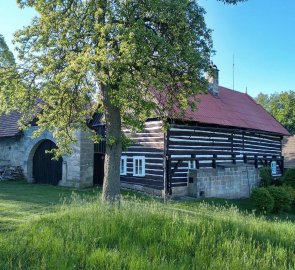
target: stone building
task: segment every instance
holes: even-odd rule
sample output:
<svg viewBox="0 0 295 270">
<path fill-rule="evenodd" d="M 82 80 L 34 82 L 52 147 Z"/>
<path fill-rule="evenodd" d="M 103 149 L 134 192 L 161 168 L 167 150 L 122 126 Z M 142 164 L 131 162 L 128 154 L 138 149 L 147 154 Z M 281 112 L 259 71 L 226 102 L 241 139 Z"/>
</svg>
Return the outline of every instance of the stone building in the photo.
<svg viewBox="0 0 295 270">
<path fill-rule="evenodd" d="M 33 138 L 32 134 L 37 127 L 33 126 L 23 132 L 19 130 L 17 122 L 20 117 L 19 113 L 10 113 L 12 114 L 0 116 L 0 169 L 0 174 L 2 171 L 2 178 L 5 178 L 5 173 L 18 167 L 22 168 L 23 176 L 30 182 L 57 184 L 62 186 L 81 187 L 92 186 L 93 182 L 93 143 L 86 132 L 78 131 L 76 133 L 77 142 L 73 147 L 73 153 L 69 156 L 63 156 L 57 161 L 52 160 L 50 155 L 46 154 L 45 151 L 56 147 L 54 138 L 51 133 L 45 132 L 37 138 Z"/>
</svg>

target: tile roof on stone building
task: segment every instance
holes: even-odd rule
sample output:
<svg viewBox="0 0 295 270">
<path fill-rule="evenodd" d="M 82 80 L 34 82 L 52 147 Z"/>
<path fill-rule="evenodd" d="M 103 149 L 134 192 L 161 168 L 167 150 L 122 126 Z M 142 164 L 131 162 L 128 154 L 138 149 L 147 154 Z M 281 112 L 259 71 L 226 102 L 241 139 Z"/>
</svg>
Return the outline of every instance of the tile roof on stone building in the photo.
<svg viewBox="0 0 295 270">
<path fill-rule="evenodd" d="M 4 114 L 0 115 L 0 138 L 7 137 L 13 137 L 18 135 L 22 132 L 19 129 L 18 123 L 17 123 L 21 116 L 21 114 L 17 112 L 13 112 L 9 114 Z"/>
</svg>

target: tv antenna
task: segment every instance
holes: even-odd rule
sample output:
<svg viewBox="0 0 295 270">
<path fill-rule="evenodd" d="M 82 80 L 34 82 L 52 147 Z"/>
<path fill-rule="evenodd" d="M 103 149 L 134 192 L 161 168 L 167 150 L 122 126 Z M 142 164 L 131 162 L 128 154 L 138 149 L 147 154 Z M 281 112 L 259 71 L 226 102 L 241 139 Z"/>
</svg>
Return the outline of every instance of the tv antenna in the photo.
<svg viewBox="0 0 295 270">
<path fill-rule="evenodd" d="M 233 53 L 233 90 L 235 90 L 235 58 Z"/>
</svg>

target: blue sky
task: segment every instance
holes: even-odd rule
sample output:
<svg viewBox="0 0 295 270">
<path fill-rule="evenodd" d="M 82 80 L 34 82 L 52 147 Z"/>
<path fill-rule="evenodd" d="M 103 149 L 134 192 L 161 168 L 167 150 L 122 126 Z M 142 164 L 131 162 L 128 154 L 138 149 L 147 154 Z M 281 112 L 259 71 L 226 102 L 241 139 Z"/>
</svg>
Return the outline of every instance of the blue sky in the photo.
<svg viewBox="0 0 295 270">
<path fill-rule="evenodd" d="M 295 90 L 295 2 L 294 0 L 249 0 L 236 6 L 231 6 L 212 0 L 200 0 L 201 5 L 207 10 L 206 21 L 209 28 L 214 29 L 213 34 L 213 40 L 216 53 L 213 60 L 220 70 L 220 84 L 227 87 L 232 88 L 233 84 L 233 53 L 235 56 L 235 89 L 244 92 L 247 86 L 249 95 L 256 96 L 259 92 L 268 93 L 279 92 L 285 90 Z"/>
<path fill-rule="evenodd" d="M 295 12 L 295 0 L 289 0 L 280 1 L 276 0 L 249 0 L 236 6 L 225 5 L 215 0 L 199 0 L 199 3 L 207 10 L 206 20 L 208 27 L 214 30 L 213 35 L 214 48 L 217 54 L 212 58 L 214 62 L 220 70 L 220 85 L 231 88 L 233 88 L 233 54 L 235 57 L 235 89 L 245 93 L 246 87 L 250 96 L 256 96 L 259 92 L 268 93 L 272 93 L 287 90 L 295 90 Z M 12 39 L 12 33 L 23 26 L 29 24 L 35 13 L 31 9 L 20 10 L 14 0 L 0 0 L 0 33 L 5 36 L 6 41 L 9 47 L 13 50 Z"/>
</svg>

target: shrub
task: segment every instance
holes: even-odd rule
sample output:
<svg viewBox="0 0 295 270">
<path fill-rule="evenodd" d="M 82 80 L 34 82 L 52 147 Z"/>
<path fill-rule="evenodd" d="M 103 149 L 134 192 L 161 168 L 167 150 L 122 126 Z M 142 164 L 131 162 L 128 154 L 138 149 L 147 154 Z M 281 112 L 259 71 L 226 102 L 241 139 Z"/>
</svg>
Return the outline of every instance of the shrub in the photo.
<svg viewBox="0 0 295 270">
<path fill-rule="evenodd" d="M 274 200 L 273 210 L 274 212 L 278 212 L 286 210 L 289 210 L 291 206 L 293 200 L 291 195 L 284 187 L 280 187 L 270 186 L 272 187 L 268 187 L 267 189 Z"/>
<path fill-rule="evenodd" d="M 270 185 L 272 181 L 271 168 L 269 167 L 262 167 L 261 169 L 260 167 L 259 173 L 261 181 L 261 186 L 266 187 Z"/>
<path fill-rule="evenodd" d="M 274 204 L 274 200 L 267 189 L 262 187 L 263 188 L 254 188 L 252 191 L 250 198 L 254 205 L 257 210 L 266 212 L 267 213 L 271 212 L 273 209 Z"/>
<path fill-rule="evenodd" d="M 272 184 L 276 186 L 280 186 L 284 185 L 284 178 L 282 177 L 276 177 L 272 183 Z"/>
<path fill-rule="evenodd" d="M 287 192 L 289 193 L 292 199 L 292 203 L 291 203 L 294 208 L 295 206 L 295 188 L 294 188 L 290 186 L 283 186 L 283 187 L 286 191 Z"/>
<path fill-rule="evenodd" d="M 289 185 L 295 188 L 295 167 L 293 168 L 291 168 L 286 171 L 284 176 L 284 180 L 285 184 Z"/>
</svg>

